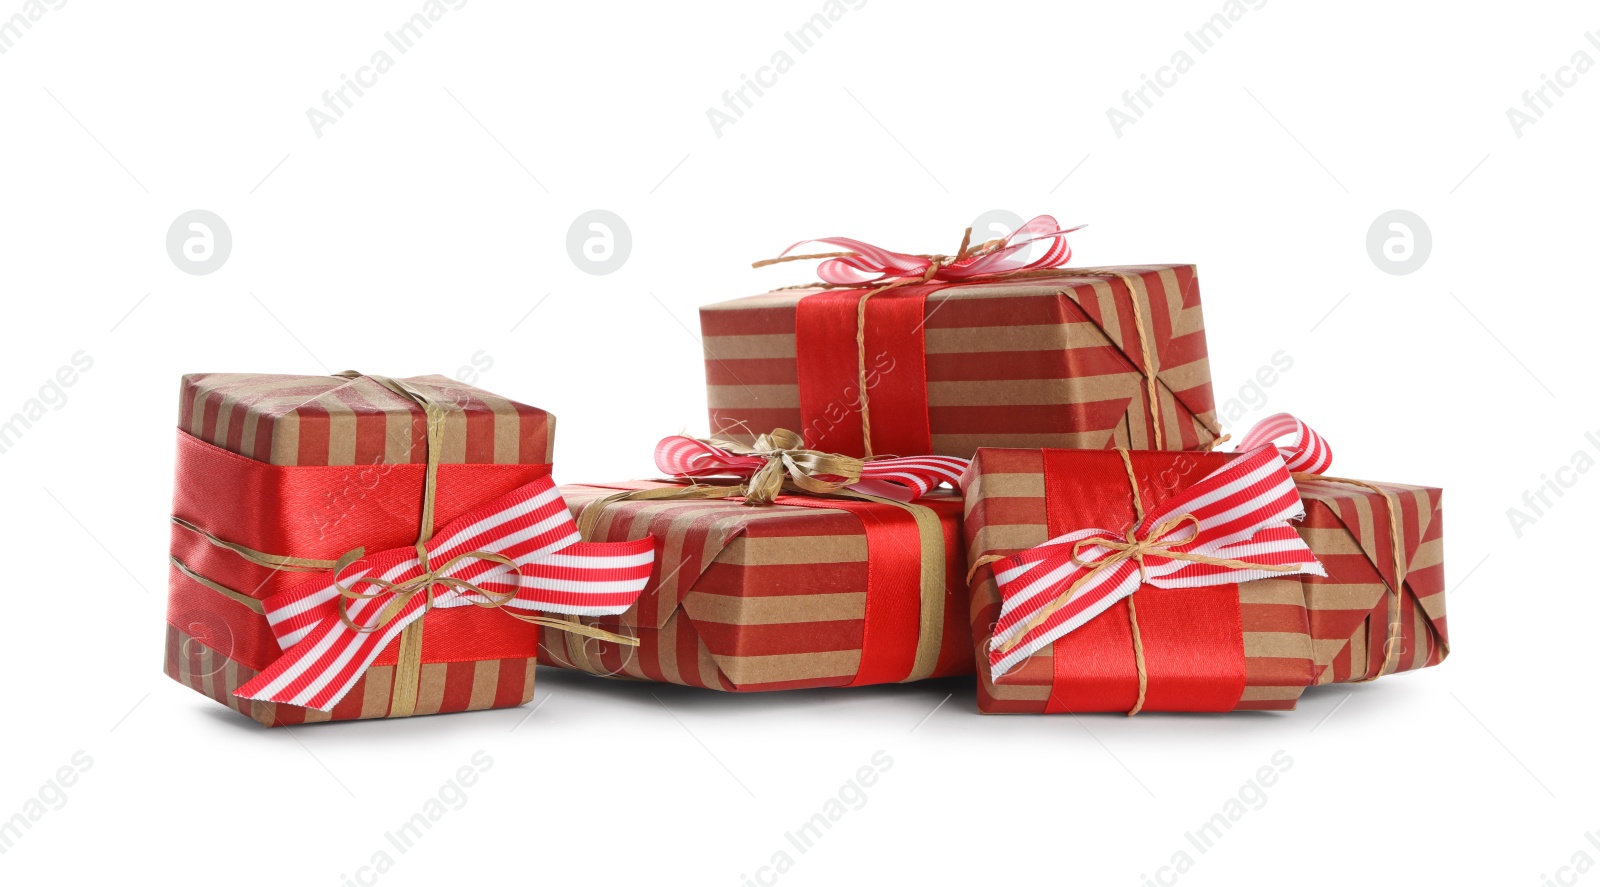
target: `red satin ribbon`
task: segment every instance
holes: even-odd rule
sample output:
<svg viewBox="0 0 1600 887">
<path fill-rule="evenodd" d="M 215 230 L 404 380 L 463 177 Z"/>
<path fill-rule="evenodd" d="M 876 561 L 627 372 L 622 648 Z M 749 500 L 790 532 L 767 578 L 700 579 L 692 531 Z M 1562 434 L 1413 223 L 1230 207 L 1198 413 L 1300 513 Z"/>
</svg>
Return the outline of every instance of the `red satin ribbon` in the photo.
<svg viewBox="0 0 1600 887">
<path fill-rule="evenodd" d="M 862 522 L 866 539 L 868 575 L 861 661 L 851 686 L 899 682 L 909 677 L 915 664 L 919 638 L 922 601 L 921 585 L 920 536 L 914 517 L 903 507 L 848 499 L 799 496 L 779 496 L 777 504 L 848 511 Z"/>
<path fill-rule="evenodd" d="M 332 561 L 357 546 L 376 551 L 413 544 L 420 519 L 425 465 L 274 466 L 238 455 L 179 431 L 173 513 L 216 536 L 265 552 Z M 174 567 L 171 571 L 168 621 L 192 636 L 203 633 L 208 646 L 249 667 L 261 670 L 283 653 L 263 616 L 188 578 Z M 537 652 L 537 627 L 476 607 L 430 612 L 422 647 L 423 662 L 532 658 Z M 435 523 L 441 527 L 475 507 L 549 474 L 550 465 L 446 464 L 438 466 Z M 201 576 L 260 600 L 305 580 L 306 573 L 270 570 L 216 547 L 191 530 L 173 526 L 171 553 Z M 398 641 L 380 654 L 374 665 L 393 665 L 397 660 Z"/>
<path fill-rule="evenodd" d="M 1201 588 L 1163 589 L 1144 584 L 1130 597 L 1136 607 L 1148 682 L 1143 709 L 1161 711 L 1229 711 L 1237 706 L 1245 686 L 1245 658 L 1237 584 Z M 1131 711 L 1138 696 L 1138 680 L 1127 599 L 1052 644 L 1052 689 L 1047 712 Z M 1124 467 L 1115 451 L 1045 450 L 1044 457 L 1047 534 L 1051 538 L 1085 527 L 1121 527 L 1136 519 Z M 1147 511 L 1221 466 L 1234 456 L 1222 453 L 1165 453 L 1136 451 L 1129 454 Z"/>
<path fill-rule="evenodd" d="M 867 300 L 865 330 L 868 411 L 874 454 L 914 455 L 932 452 L 928 405 L 924 326 L 926 297 L 947 284 L 907 285 L 878 293 Z M 801 298 L 796 313 L 796 354 L 802 428 L 798 429 L 808 448 L 856 456 L 865 455 L 862 432 L 857 310 L 865 289 L 823 291 Z"/>
</svg>

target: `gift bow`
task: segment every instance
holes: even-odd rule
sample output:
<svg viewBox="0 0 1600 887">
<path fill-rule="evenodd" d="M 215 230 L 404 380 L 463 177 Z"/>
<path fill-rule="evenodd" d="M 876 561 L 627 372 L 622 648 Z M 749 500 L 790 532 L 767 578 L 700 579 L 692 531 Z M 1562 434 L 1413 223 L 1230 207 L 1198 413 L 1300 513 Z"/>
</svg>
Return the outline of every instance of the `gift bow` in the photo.
<svg viewBox="0 0 1600 887">
<path fill-rule="evenodd" d="M 748 505 L 770 505 L 782 491 L 786 481 L 806 492 L 824 494 L 844 490 L 904 502 L 926 495 L 942 483 L 956 485 L 969 460 L 943 456 L 896 457 L 867 460 L 805 449 L 801 436 L 783 428 L 758 437 L 751 447 L 724 440 L 703 440 L 681 435 L 661 439 L 654 454 L 660 470 L 680 478 L 731 476 L 744 479 L 744 498 Z"/>
<path fill-rule="evenodd" d="M 856 239 L 836 237 L 802 241 L 789 247 L 777 258 L 755 263 L 756 267 L 779 262 L 826 258 L 816 271 L 824 284 L 852 286 L 891 282 L 961 281 L 992 275 L 1062 267 L 1070 260 L 1072 253 L 1064 235 L 1083 227 L 1062 229 L 1052 216 L 1039 215 L 1005 237 L 970 247 L 970 227 L 956 256 L 896 253 Z M 823 243 L 846 248 L 846 252 L 792 255 L 793 250 L 808 243 Z M 1037 243 L 1045 245 L 1038 258 L 1029 259 L 1029 247 Z"/>
<path fill-rule="evenodd" d="M 1304 517 L 1304 506 L 1281 453 L 1266 445 L 1253 450 L 1206 477 L 1146 515 L 1138 504 L 1136 521 L 1122 532 L 1094 528 L 1068 533 L 992 564 L 1003 603 L 990 647 L 991 674 L 999 677 L 1038 650 L 1081 626 L 1146 583 L 1161 588 L 1192 588 L 1237 583 L 1286 574 L 1326 575 L 1325 570 L 1288 521 Z M 1126 451 L 1121 451 L 1136 504 L 1141 499 Z"/>
<path fill-rule="evenodd" d="M 1287 413 L 1277 413 L 1261 420 L 1244 436 L 1236 449 L 1240 452 L 1250 451 L 1273 443 L 1280 438 L 1293 436 L 1289 444 L 1277 448 L 1291 472 L 1321 475 L 1331 467 L 1332 457 L 1331 448 L 1323 438 L 1297 418 Z"/>
<path fill-rule="evenodd" d="M 513 613 L 512 609 L 590 616 L 621 613 L 633 604 L 649 579 L 655 555 L 651 537 L 627 542 L 583 542 L 554 481 L 545 476 L 469 512 L 438 530 L 427 542 L 366 555 L 359 549 L 340 559 L 334 568 L 263 601 L 263 611 L 284 654 L 237 691 L 238 696 L 328 711 L 345 696 L 393 639 L 432 608 L 498 607 L 522 621 L 583 632 L 581 625 Z"/>
</svg>

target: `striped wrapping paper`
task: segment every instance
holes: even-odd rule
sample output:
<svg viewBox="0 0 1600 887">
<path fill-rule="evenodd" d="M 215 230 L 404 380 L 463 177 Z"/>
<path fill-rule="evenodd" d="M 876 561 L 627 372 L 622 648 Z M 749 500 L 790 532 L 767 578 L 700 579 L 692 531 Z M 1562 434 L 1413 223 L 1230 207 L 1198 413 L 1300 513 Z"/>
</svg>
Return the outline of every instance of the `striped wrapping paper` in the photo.
<svg viewBox="0 0 1600 887">
<path fill-rule="evenodd" d="M 1298 530 L 1330 575 L 1265 579 L 1237 585 L 1245 655 L 1245 689 L 1237 709 L 1292 709 L 1307 685 L 1373 678 L 1384 664 L 1384 643 L 1389 631 L 1393 571 L 1387 508 L 1377 493 L 1352 485 L 1313 479 L 1296 481 L 1308 511 Z M 964 532 L 971 560 L 990 554 L 1005 555 L 1042 544 L 1047 538 L 1044 455 L 1039 449 L 981 449 L 964 479 Z M 1379 485 L 1400 506 L 1402 551 L 1408 567 L 1400 619 L 1401 646 L 1388 669 L 1392 672 L 1438 664 L 1446 652 L 1439 489 L 1392 484 Z M 979 710 L 986 713 L 1035 713 L 1044 712 L 1053 681 L 1052 647 L 1041 649 L 997 684 L 986 672 L 988 643 L 1001 606 L 992 572 L 986 566 L 974 574 L 970 612 L 979 676 Z M 1226 454 L 1172 454 L 1172 469 L 1140 476 L 1142 490 L 1175 489 L 1209 473 Z M 1125 626 L 1128 620 L 1125 602 L 1099 616 Z M 1124 490 L 1127 482 L 1120 468 L 1102 481 Z M 1183 593 L 1145 587 L 1134 595 Z"/>
<path fill-rule="evenodd" d="M 215 490 L 206 495 L 249 496 L 260 512 L 230 540 L 271 553 L 333 559 L 357 544 L 376 550 L 414 542 L 416 521 L 380 511 L 378 491 L 410 483 L 420 492 L 421 464 L 427 460 L 426 425 L 422 408 L 368 378 L 247 374 L 193 374 L 183 377 L 180 396 L 180 451 L 212 461 L 186 463 L 192 471 L 238 456 L 273 466 L 328 466 L 332 492 L 313 501 L 289 501 L 273 489 Z M 332 712 L 237 698 L 232 693 L 280 654 L 265 618 L 171 568 L 165 670 L 171 678 L 268 726 L 387 716 L 398 643 L 392 643 Z M 548 473 L 553 447 L 554 416 L 439 375 L 404 380 L 446 405 L 436 526 L 442 526 L 481 501 Z M 532 699 L 538 631 L 501 614 L 468 608 L 428 614 L 416 714 L 425 714 L 517 705 Z M 276 572 L 247 563 L 185 529 L 173 527 L 171 553 L 202 575 L 263 600 L 305 579 L 305 573 Z M 521 654 L 484 656 L 464 642 L 485 615 L 512 624 L 496 626 L 500 654 L 516 648 Z M 494 479 L 451 487 L 452 466 L 493 465 Z M 179 503 L 174 512 L 196 509 L 197 523 L 204 523 L 204 503 Z"/>
<path fill-rule="evenodd" d="M 923 337 L 922 369 L 894 367 L 885 374 L 890 382 L 869 390 L 874 416 L 897 385 L 892 374 L 925 372 L 928 425 L 932 453 L 969 458 L 978 447 L 1156 448 L 1143 356 L 1137 335 L 1133 299 L 1143 319 L 1156 381 L 1156 399 L 1164 449 L 1195 449 L 1215 438 L 1217 425 L 1196 272 L 1192 265 L 1150 265 L 1113 269 L 1138 281 L 1132 294 L 1121 276 L 1085 276 L 1063 268 L 1061 277 L 945 286 L 928 294 L 917 333 Z M 813 447 L 858 456 L 846 446 L 817 441 L 819 416 L 804 415 L 796 349 L 798 303 L 818 290 L 790 289 L 704 306 L 701 313 L 712 434 L 748 444 L 754 434 L 777 427 L 798 429 Z M 809 394 L 810 413 L 849 412 L 841 422 L 860 422 L 859 407 L 850 390 Z M 903 297 L 911 287 L 875 295 L 868 303 Z M 893 445 L 883 451 L 914 455 Z M 874 439 L 885 436 L 874 421 Z"/>
<path fill-rule="evenodd" d="M 640 646 L 631 649 L 553 632 L 546 632 L 539 649 L 540 663 L 612 676 L 732 691 L 754 691 L 845 686 L 854 683 L 862 663 L 867 614 L 867 543 L 862 516 L 840 509 L 783 504 L 792 498 L 782 496 L 774 506 L 748 507 L 738 500 L 626 501 L 609 503 L 590 538 L 596 541 L 619 541 L 653 535 L 659 540 L 655 574 L 635 607 L 622 615 L 582 621 L 639 638 Z M 932 670 L 926 677 L 972 673 L 973 666 L 966 614 L 965 557 L 960 532 L 960 499 L 952 493 L 937 492 L 916 502 L 937 512 L 944 536 L 945 595 L 929 613 L 929 629 L 918 637 L 918 587 L 895 589 L 899 602 L 874 603 L 898 620 L 888 629 L 909 631 Z M 667 484 L 641 481 L 606 485 L 564 485 L 561 490 L 575 516 L 592 500 L 623 490 L 663 487 Z"/>
<path fill-rule="evenodd" d="M 275 465 L 371 465 L 420 463 L 426 460 L 426 432 L 422 411 L 410 401 L 367 379 L 349 380 L 325 376 L 208 373 L 184 375 L 181 386 L 179 428 L 198 438 L 244 456 Z M 453 405 L 446 418 L 442 464 L 547 464 L 553 461 L 555 418 L 548 413 L 436 374 L 405 380 L 430 396 Z"/>
<path fill-rule="evenodd" d="M 256 675 L 257 670 L 233 660 L 212 646 L 226 647 L 227 627 L 214 620 L 208 625 L 204 621 L 190 625 L 204 640 L 168 624 L 164 668 L 166 675 L 212 699 L 269 726 L 387 717 L 395 668 L 393 664 L 372 666 L 355 686 L 330 712 L 235 697 L 232 693 Z M 532 700 L 534 690 L 535 660 L 519 658 L 423 663 L 415 714 L 419 715 L 518 706 Z"/>
<path fill-rule="evenodd" d="M 1315 653 L 1315 681 L 1319 684 L 1364 680 L 1390 673 L 1437 665 L 1449 653 L 1444 588 L 1441 489 L 1388 483 L 1375 484 L 1383 493 L 1341 483 L 1311 479 L 1298 482 L 1308 513 L 1301 525 L 1302 535 L 1328 569 L 1328 577 L 1303 576 Z M 1394 572 L 1389 510 L 1384 498 L 1397 505 L 1401 524 L 1401 550 L 1405 575 L 1398 621 L 1392 617 Z M 1394 621 L 1398 622 L 1400 643 L 1385 669 L 1385 646 Z"/>
</svg>

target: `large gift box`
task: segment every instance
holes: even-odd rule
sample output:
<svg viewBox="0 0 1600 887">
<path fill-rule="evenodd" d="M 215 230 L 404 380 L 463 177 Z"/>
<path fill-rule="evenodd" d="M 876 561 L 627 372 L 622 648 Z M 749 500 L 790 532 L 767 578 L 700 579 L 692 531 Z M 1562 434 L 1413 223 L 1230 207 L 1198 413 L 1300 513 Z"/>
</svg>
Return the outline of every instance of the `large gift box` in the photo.
<svg viewBox="0 0 1600 887">
<path fill-rule="evenodd" d="M 832 494 L 800 491 L 791 482 L 758 499 L 751 488 L 656 481 L 563 486 L 562 491 L 589 540 L 656 540 L 657 567 L 635 607 L 617 616 L 582 621 L 640 641 L 636 649 L 574 635 L 549 637 L 540 647 L 540 663 L 598 674 L 734 691 L 750 691 L 866 685 L 972 673 L 966 609 L 965 557 L 960 531 L 961 499 L 952 492 L 917 489 L 925 495 L 907 501 L 871 493 L 892 493 L 888 486 L 843 488 Z"/>
<path fill-rule="evenodd" d="M 578 534 L 550 477 L 554 419 L 548 413 L 436 375 L 402 380 L 356 374 L 301 376 L 214 373 L 187 375 L 182 380 L 173 517 L 165 671 L 170 677 L 266 725 L 460 711 L 522 704 L 532 696 L 540 617 L 513 610 L 566 612 L 579 602 L 618 609 L 634 601 L 651 557 L 648 548 L 587 550 L 591 558 L 574 568 L 550 561 L 553 552 L 571 553 Z M 601 601 L 595 579 L 633 587 Z"/>
<path fill-rule="evenodd" d="M 1048 449 L 980 449 L 964 479 L 965 535 L 973 564 L 971 614 L 979 676 L 979 710 L 987 713 L 1292 709 L 1307 685 L 1366 679 L 1441 662 L 1448 649 L 1443 596 L 1440 490 L 1325 476 L 1331 457 L 1326 443 L 1288 416 L 1274 416 L 1245 438 L 1240 453 L 1091 452 Z M 1299 431 L 1294 444 L 1281 450 L 1265 445 L 1283 433 Z"/>
<path fill-rule="evenodd" d="M 708 305 L 700 309 L 712 433 L 746 443 L 759 431 L 777 426 L 796 429 L 811 449 L 853 455 L 934 453 L 969 458 L 979 446 L 1193 450 L 1218 437 L 1196 268 L 1188 264 L 1167 264 L 1095 269 L 1062 268 L 1070 253 L 1053 220 L 1041 216 L 1013 238 L 949 257 L 895 254 L 842 238 L 825 242 L 849 248 L 817 268 L 823 283 Z M 1044 258 L 1026 262 L 1024 247 L 1049 250 Z"/>
</svg>

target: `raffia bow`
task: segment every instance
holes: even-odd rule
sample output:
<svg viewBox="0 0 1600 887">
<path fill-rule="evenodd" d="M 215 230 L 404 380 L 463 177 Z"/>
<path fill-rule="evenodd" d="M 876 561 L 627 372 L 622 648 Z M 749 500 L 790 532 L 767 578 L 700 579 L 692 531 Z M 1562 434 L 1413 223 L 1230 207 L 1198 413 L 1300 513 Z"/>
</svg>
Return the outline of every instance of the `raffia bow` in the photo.
<svg viewBox="0 0 1600 887">
<path fill-rule="evenodd" d="M 713 438 L 706 443 L 732 454 L 756 457 L 765 461 L 742 485 L 741 495 L 749 506 L 771 505 L 789 484 L 805 493 L 820 494 L 834 493 L 861 481 L 864 463 L 861 459 L 804 448 L 801 435 L 786 429 L 778 429 L 759 436 L 751 446 Z"/>
<path fill-rule="evenodd" d="M 742 499 L 747 506 L 762 507 L 773 505 L 785 492 L 822 496 L 832 495 L 905 504 L 945 484 L 956 486 L 970 460 L 945 456 L 890 457 L 866 460 L 804 448 L 801 435 L 782 428 L 758 436 L 751 446 L 714 438 L 700 439 L 678 434 L 664 438 L 656 445 L 655 458 L 659 470 L 687 484 L 619 492 L 593 501 L 579 515 L 578 525 L 583 538 L 590 539 L 602 511 L 613 502 L 629 500 Z"/>
</svg>

